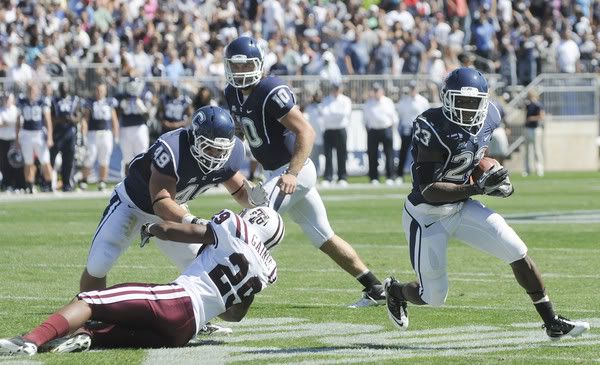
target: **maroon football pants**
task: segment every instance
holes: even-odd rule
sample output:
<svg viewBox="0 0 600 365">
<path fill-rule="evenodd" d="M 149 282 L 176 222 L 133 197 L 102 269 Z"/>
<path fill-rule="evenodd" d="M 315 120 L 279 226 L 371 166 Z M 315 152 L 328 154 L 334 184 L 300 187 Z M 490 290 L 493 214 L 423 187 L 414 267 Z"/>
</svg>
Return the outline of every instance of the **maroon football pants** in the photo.
<svg viewBox="0 0 600 365">
<path fill-rule="evenodd" d="M 174 347 L 185 345 L 196 333 L 195 317 L 191 300 L 184 288 L 175 283 L 163 285 L 134 283 L 128 283 L 113 286 L 107 289 L 80 293 L 77 297 L 90 305 L 92 312 L 91 320 L 103 322 L 103 326 L 86 326 L 85 330 L 91 334 L 93 347 L 108 348 L 121 348 L 125 347 L 138 348 Z"/>
</svg>

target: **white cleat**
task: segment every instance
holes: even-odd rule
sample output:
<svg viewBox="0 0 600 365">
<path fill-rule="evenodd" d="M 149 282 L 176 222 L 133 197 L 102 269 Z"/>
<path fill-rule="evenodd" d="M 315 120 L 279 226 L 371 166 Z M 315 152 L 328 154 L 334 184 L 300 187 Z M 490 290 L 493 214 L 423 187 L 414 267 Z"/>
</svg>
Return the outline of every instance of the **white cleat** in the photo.
<svg viewBox="0 0 600 365">
<path fill-rule="evenodd" d="M 86 333 L 78 333 L 73 335 L 60 338 L 51 341 L 44 346 L 49 352 L 56 353 L 84 352 L 89 350 L 91 346 L 92 342 L 91 336 Z"/>
<path fill-rule="evenodd" d="M 386 299 L 384 290 L 382 285 L 376 285 L 370 290 L 363 290 L 361 298 L 356 302 L 348 306 L 348 308 L 357 308 L 384 305 Z"/>
<path fill-rule="evenodd" d="M 218 325 L 209 322 L 202 326 L 201 328 L 198 332 L 197 336 L 222 335 L 228 335 L 232 333 L 233 332 L 231 328 Z"/>
<path fill-rule="evenodd" d="M 21 336 L 8 339 L 0 339 L 0 356 L 30 355 L 31 356 L 37 354 L 37 346 L 33 343 L 25 341 Z"/>
</svg>

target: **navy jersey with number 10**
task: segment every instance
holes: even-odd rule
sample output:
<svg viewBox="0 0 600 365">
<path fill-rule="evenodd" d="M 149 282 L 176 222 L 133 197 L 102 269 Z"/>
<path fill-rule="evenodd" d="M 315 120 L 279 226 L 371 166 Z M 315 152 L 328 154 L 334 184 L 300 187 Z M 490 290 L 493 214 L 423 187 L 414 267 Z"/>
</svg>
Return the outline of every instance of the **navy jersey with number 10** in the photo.
<svg viewBox="0 0 600 365">
<path fill-rule="evenodd" d="M 242 126 L 253 155 L 263 166 L 267 170 L 274 170 L 290 162 L 294 143 L 295 135 L 285 128 L 279 120 L 287 114 L 296 104 L 295 96 L 288 86 L 276 77 L 269 76 L 261 80 L 254 88 L 251 94 L 244 98 L 240 90 L 228 85 L 225 90 L 225 96 L 231 113 L 237 124 Z"/>
</svg>

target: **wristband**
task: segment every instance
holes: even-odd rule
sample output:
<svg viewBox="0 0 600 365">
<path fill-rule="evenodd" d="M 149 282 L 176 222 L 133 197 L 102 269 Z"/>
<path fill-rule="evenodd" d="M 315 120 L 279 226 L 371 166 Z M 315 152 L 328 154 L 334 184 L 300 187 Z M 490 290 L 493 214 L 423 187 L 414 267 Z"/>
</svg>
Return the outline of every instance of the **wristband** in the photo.
<svg viewBox="0 0 600 365">
<path fill-rule="evenodd" d="M 150 223 L 145 226 L 145 230 L 147 234 L 153 236 L 153 234 L 151 234 L 150 229 L 152 226 L 156 224 L 157 223 Z"/>
<path fill-rule="evenodd" d="M 291 169 L 286 169 L 284 172 L 284 174 L 289 174 L 293 176 L 298 177 L 298 173 L 294 173 L 291 171 L 289 170 Z"/>
<path fill-rule="evenodd" d="M 181 221 L 181 223 L 186 224 L 195 224 L 197 223 L 199 219 L 195 216 L 189 213 L 188 213 L 184 215 Z"/>
</svg>

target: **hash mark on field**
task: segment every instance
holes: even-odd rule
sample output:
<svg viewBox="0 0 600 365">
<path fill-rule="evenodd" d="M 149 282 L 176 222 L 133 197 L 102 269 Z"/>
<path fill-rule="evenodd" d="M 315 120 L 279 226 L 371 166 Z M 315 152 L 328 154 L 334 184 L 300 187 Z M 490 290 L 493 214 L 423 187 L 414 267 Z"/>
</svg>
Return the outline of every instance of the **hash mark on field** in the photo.
<svg viewBox="0 0 600 365">
<path fill-rule="evenodd" d="M 508 351 L 518 351 L 517 358 L 526 361 L 540 358 L 535 350 L 550 347 L 577 347 L 596 346 L 600 344 L 600 334 L 586 334 L 580 338 L 563 340 L 557 343 L 550 342 L 537 323 L 533 325 L 517 323 L 512 326 L 463 326 L 407 331 L 386 331 L 382 326 L 332 322 L 326 323 L 313 323 L 303 319 L 291 324 L 289 318 L 284 318 L 281 323 L 277 323 L 276 318 L 266 318 L 264 324 L 259 318 L 252 321 L 253 326 L 233 323 L 234 333 L 226 337 L 219 337 L 219 344 L 207 340 L 193 348 L 177 349 L 161 349 L 148 351 L 144 364 L 158 364 L 168 359 L 187 364 L 198 363 L 222 364 L 231 362 L 283 364 L 341 364 L 366 362 L 399 361 L 398 359 L 438 359 L 442 363 L 444 357 L 507 358 L 502 354 Z M 275 343 L 282 340 L 287 340 L 287 344 L 282 348 L 253 346 L 248 344 L 258 341 L 262 343 Z M 293 344 L 294 340 L 316 342 L 322 345 L 305 346 Z M 577 358 L 568 358 L 569 360 L 596 361 L 579 353 Z M 547 360 L 566 360 L 566 358 L 547 357 Z M 207 353 L 211 354 L 209 359 L 201 355 Z M 600 322 L 600 318 L 593 318 L 594 323 Z M 530 354 L 520 350 L 534 350 Z"/>
</svg>

